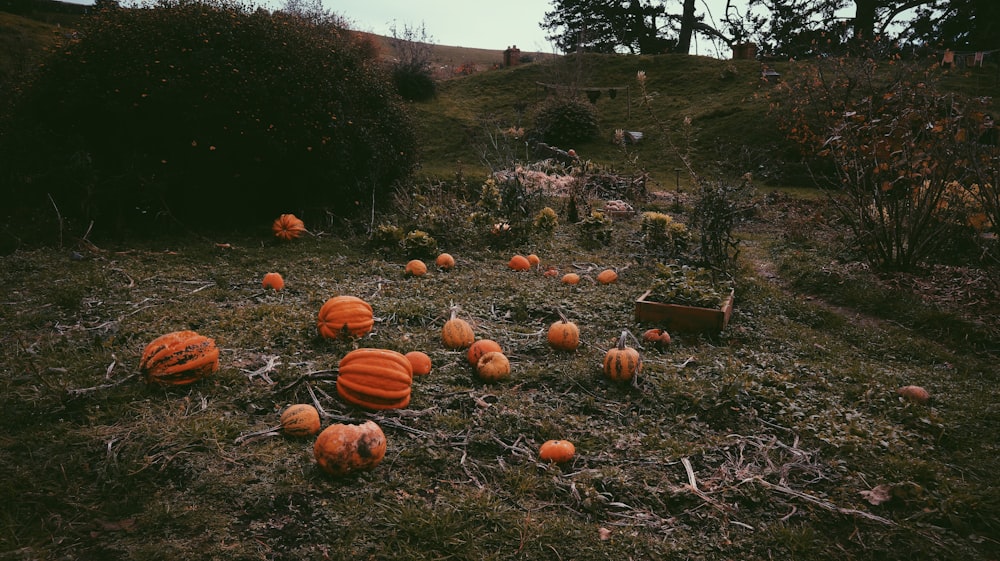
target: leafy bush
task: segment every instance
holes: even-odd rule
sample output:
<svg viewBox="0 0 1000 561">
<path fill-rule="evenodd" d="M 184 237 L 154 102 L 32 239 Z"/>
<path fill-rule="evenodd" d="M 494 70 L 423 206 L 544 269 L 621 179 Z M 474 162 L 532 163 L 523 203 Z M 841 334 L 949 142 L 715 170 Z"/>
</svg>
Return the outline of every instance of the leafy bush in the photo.
<svg viewBox="0 0 1000 561">
<path fill-rule="evenodd" d="M 432 99 L 436 94 L 436 83 L 429 68 L 425 65 L 405 64 L 396 64 L 392 70 L 392 78 L 399 95 L 405 99 L 413 101 L 426 101 Z"/>
<path fill-rule="evenodd" d="M 691 217 L 692 226 L 698 233 L 698 257 L 703 265 L 724 272 L 729 272 L 735 267 L 739 252 L 738 246 L 739 240 L 734 235 L 735 228 L 741 222 L 751 216 L 755 208 L 753 200 L 755 188 L 748 173 L 739 182 L 723 181 L 701 181 L 697 186 L 696 200 Z"/>
<path fill-rule="evenodd" d="M 969 217 L 989 214 L 989 197 L 982 198 L 979 190 L 971 191 L 972 185 L 996 171 L 995 149 L 982 142 L 981 132 L 989 119 L 981 100 L 965 99 L 959 94 L 942 91 L 923 68 L 896 64 L 891 80 L 885 79 L 874 59 L 843 58 L 818 61 L 803 70 L 803 77 L 788 87 L 782 117 L 788 136 L 800 144 L 808 154 L 824 158 L 832 165 L 831 178 L 837 186 L 834 199 L 844 223 L 850 228 L 857 246 L 871 264 L 882 268 L 909 269 L 943 250 L 953 254 L 955 248 L 968 245 L 973 235 Z"/>
<path fill-rule="evenodd" d="M 287 14 L 256 10 L 220 1 L 163 0 L 145 8 L 103 8 L 84 21 L 78 37 L 50 59 L 19 103 L 0 140 L 0 167 L 11 171 L 2 196 L 17 210 L 59 207 L 64 220 L 95 221 L 100 227 L 148 227 L 152 217 L 171 215 L 192 224 L 228 225 L 264 219 L 283 211 L 330 207 L 356 212 L 361 202 L 382 200 L 393 182 L 408 175 L 415 161 L 415 136 L 387 78 L 378 69 L 376 48 L 328 20 L 318 22 Z"/>
<path fill-rule="evenodd" d="M 535 134 L 545 142 L 558 146 L 568 146 L 573 144 L 590 140 L 597 136 L 599 132 L 598 116 L 597 111 L 593 105 L 582 100 L 569 97 L 550 97 L 539 105 L 534 115 Z"/>
</svg>

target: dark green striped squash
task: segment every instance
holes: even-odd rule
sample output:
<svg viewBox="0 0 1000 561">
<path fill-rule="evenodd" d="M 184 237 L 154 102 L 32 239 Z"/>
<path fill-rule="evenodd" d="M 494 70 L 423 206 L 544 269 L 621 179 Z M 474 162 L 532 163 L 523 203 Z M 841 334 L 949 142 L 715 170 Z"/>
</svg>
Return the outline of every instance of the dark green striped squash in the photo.
<svg viewBox="0 0 1000 561">
<path fill-rule="evenodd" d="M 165 334 L 155 339 L 145 347 L 140 360 L 140 370 L 147 384 L 166 386 L 174 386 L 190 384 L 217 371 L 219 367 L 219 352 L 214 340 L 189 330 L 185 330 Z"/>
</svg>

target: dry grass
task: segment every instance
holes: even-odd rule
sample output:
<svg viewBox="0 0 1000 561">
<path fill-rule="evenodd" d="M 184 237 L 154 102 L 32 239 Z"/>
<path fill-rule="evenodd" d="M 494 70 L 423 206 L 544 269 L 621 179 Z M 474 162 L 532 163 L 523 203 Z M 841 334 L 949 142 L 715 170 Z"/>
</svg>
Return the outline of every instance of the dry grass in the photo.
<svg viewBox="0 0 1000 561">
<path fill-rule="evenodd" d="M 417 279 L 402 276 L 403 257 L 367 252 L 364 239 L 322 235 L 283 245 L 264 237 L 227 237 L 228 249 L 202 238 L 104 248 L 76 261 L 59 249 L 19 252 L 3 258 L 3 436 L 0 457 L 6 480 L 0 516 L 4 558 L 250 558 L 511 559 L 695 558 L 988 559 L 997 554 L 998 497 L 992 483 L 998 443 L 988 428 L 998 413 L 988 397 L 994 357 L 967 347 L 947 346 L 890 322 L 855 323 L 779 288 L 748 270 L 741 274 L 736 311 L 730 329 L 718 340 L 675 334 L 675 344 L 664 352 L 644 348 L 644 372 L 634 385 L 611 384 L 600 376 L 599 361 L 620 329 L 641 330 L 632 317 L 632 301 L 651 282 L 651 268 L 635 262 L 635 223 L 619 222 L 610 247 L 579 250 L 572 226 L 519 248 L 539 253 L 545 262 L 591 275 L 606 265 L 623 271 L 618 284 L 565 286 L 536 272 L 514 273 L 505 267 L 509 252 L 457 247 L 458 268 Z M 374 418 L 390 438 L 387 459 L 375 471 L 335 480 L 321 474 L 311 458 L 311 441 L 275 437 L 238 442 L 239 436 L 274 425 L 280 408 L 316 399 L 331 421 Z M 430 376 L 416 380 L 412 405 L 403 411 L 366 414 L 339 401 L 329 371 L 356 345 L 427 351 L 436 365 Z M 185 389 L 146 388 L 135 373 L 141 347 L 159 333 L 188 327 L 216 338 L 222 349 L 222 371 Z M 509 383 L 485 384 L 474 378 L 461 353 L 444 349 L 437 334 L 454 302 L 482 337 L 494 338 L 509 352 L 515 373 Z M 320 303 L 336 294 L 358 294 L 373 303 L 379 321 L 372 335 L 354 343 L 318 339 L 313 322 Z M 544 328 L 558 317 L 557 307 L 582 326 L 584 345 L 575 353 L 555 353 L 544 344 Z M 537 447 L 549 437 L 574 440 L 579 457 L 563 468 L 538 462 Z M 893 391 L 908 382 L 925 385 L 934 396 L 929 407 L 905 403 Z M 259 289 L 259 277 L 271 269 L 283 273 L 289 286 L 279 294 Z M 883 484 L 893 491 L 892 500 L 874 506 L 861 494 Z"/>
</svg>

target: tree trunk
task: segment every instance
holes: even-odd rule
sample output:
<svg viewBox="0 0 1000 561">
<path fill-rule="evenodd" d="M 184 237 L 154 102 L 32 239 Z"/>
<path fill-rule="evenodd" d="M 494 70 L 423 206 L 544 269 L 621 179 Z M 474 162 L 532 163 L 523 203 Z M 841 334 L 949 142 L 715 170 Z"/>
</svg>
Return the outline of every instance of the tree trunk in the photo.
<svg viewBox="0 0 1000 561">
<path fill-rule="evenodd" d="M 854 38 L 857 43 L 871 41 L 874 37 L 875 23 L 878 4 L 878 0 L 855 0 L 855 15 L 853 24 Z"/>
<path fill-rule="evenodd" d="M 685 54 L 689 54 L 695 21 L 695 5 L 696 0 L 684 0 L 682 16 L 681 17 L 681 26 L 678 41 L 675 49 L 677 53 Z"/>
</svg>

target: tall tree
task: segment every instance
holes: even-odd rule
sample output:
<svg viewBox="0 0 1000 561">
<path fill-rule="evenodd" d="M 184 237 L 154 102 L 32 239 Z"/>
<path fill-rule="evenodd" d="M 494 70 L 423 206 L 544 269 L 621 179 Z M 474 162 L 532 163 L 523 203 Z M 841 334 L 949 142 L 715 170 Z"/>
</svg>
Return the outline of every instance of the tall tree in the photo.
<svg viewBox="0 0 1000 561">
<path fill-rule="evenodd" d="M 548 39 L 552 40 L 561 51 L 568 52 L 579 49 L 597 52 L 626 52 L 646 54 L 660 53 L 670 49 L 676 52 L 688 52 L 692 34 L 711 27 L 704 24 L 696 14 L 696 0 L 684 0 L 684 13 L 679 14 L 668 14 L 664 0 L 552 0 L 553 9 L 546 14 L 541 26 L 549 31 Z M 674 28 L 680 30 L 674 35 Z M 719 33 L 712 28 L 710 32 Z"/>
</svg>

